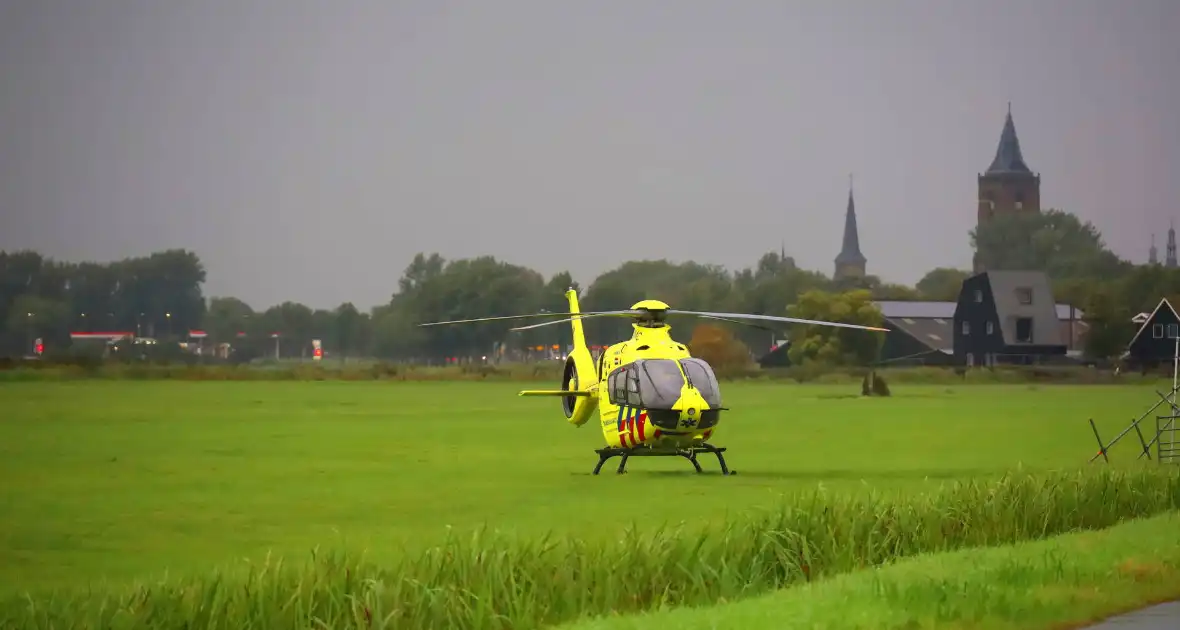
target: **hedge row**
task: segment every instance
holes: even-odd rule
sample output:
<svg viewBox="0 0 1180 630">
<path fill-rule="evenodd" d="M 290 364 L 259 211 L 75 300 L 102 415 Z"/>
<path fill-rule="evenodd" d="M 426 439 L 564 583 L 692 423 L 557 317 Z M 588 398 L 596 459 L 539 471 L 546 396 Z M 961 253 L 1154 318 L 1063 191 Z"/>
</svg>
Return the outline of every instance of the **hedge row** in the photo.
<svg viewBox="0 0 1180 630">
<path fill-rule="evenodd" d="M 378 380 L 407 381 L 538 381 L 556 384 L 560 382 L 563 363 L 559 361 L 503 365 L 428 366 L 366 361 L 339 363 L 300 362 L 239 365 L 132 364 L 120 363 L 62 363 L 31 361 L 0 363 L 0 381 L 28 381 L 92 379 L 252 381 L 263 380 L 344 380 L 355 381 Z M 1162 373 L 1123 373 L 1083 366 L 1012 366 L 970 369 L 922 366 L 878 369 L 877 373 L 891 383 L 934 384 L 996 383 L 1117 384 L 1156 382 Z M 801 366 L 785 368 L 728 370 L 718 375 L 724 380 L 836 384 L 859 383 L 870 369 L 820 366 Z"/>
</svg>

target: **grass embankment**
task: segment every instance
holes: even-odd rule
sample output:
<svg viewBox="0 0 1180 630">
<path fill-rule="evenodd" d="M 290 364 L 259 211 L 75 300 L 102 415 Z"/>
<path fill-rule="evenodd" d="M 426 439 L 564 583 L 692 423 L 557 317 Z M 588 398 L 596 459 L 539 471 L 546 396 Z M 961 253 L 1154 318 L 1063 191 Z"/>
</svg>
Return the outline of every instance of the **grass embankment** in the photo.
<svg viewBox="0 0 1180 630">
<path fill-rule="evenodd" d="M 451 538 L 445 545 L 378 565 L 343 556 L 316 557 L 300 566 L 267 563 L 199 578 L 166 580 L 132 589 L 105 587 L 0 600 L 0 619 L 13 628 L 162 628 L 191 627 L 237 629 L 272 627 L 443 628 L 533 628 L 588 616 L 734 600 L 920 554 L 1038 539 L 1078 529 L 1107 527 L 1128 518 L 1157 514 L 1180 507 L 1180 476 L 1155 470 L 1124 473 L 1102 469 L 1091 473 L 1008 477 L 995 482 L 955 484 L 929 495 L 834 495 L 820 491 L 789 498 L 778 510 L 753 513 L 704 527 L 671 530 L 640 524 L 624 528 L 621 523 L 586 523 L 616 531 L 615 542 L 586 542 L 574 537 L 539 539 L 490 534 Z M 889 602 L 905 601 L 937 586 L 912 580 L 895 587 L 876 581 Z M 944 601 L 932 610 L 942 616 L 982 611 L 978 603 Z M 992 578 L 1028 585 L 1043 568 L 1013 569 Z M 1077 580 L 1095 570 L 1091 563 L 1057 567 L 1062 579 Z M 983 566 L 1003 566 L 1002 557 L 992 554 Z M 987 575 L 978 573 L 966 584 L 983 585 Z M 1126 592 L 1105 604 L 1127 605 Z M 949 579 L 946 566 L 934 578 Z"/>
<path fill-rule="evenodd" d="M 1173 512 L 1100 530 L 1065 534 L 1047 540 L 997 547 L 918 556 L 874 569 L 858 571 L 748 599 L 707 607 L 665 609 L 651 613 L 593 619 L 560 626 L 558 630 L 627 630 L 740 628 L 750 630 L 865 630 L 969 628 L 1028 630 L 1079 628 L 1106 617 L 1180 597 L 1180 547 L 1177 543 L 1180 513 Z"/>
</svg>

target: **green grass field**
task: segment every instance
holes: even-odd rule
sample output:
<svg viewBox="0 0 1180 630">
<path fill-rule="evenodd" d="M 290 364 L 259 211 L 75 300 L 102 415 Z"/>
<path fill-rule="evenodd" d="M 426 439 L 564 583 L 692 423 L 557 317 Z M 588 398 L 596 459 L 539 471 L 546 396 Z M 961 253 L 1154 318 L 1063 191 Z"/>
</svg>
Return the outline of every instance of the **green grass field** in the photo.
<svg viewBox="0 0 1180 630">
<path fill-rule="evenodd" d="M 577 430 L 566 423 L 555 401 L 517 398 L 515 384 L 485 383 L 75 381 L 0 385 L 0 581 L 4 593 L 160 576 L 198 573 L 271 553 L 303 558 L 315 547 L 364 551 L 375 562 L 439 542 L 450 531 L 467 532 L 483 525 L 526 535 L 551 531 L 592 540 L 616 540 L 628 525 L 705 524 L 780 503 L 784 494 L 824 486 L 841 493 L 892 491 L 908 496 L 954 479 L 992 478 L 1019 467 L 1028 470 L 1083 469 L 1097 449 L 1086 419 L 1094 417 L 1107 440 L 1157 400 L 1152 386 L 895 386 L 891 399 L 860 398 L 858 385 L 808 386 L 763 383 L 723 385 L 728 412 L 714 442 L 731 448 L 726 457 L 737 476 L 695 475 L 684 459 L 635 459 L 626 476 L 616 476 L 610 463 L 597 478 L 590 475 L 602 437 L 593 422 Z M 1136 461 L 1137 440 L 1132 433 L 1113 453 L 1114 467 L 1158 466 Z"/>
</svg>

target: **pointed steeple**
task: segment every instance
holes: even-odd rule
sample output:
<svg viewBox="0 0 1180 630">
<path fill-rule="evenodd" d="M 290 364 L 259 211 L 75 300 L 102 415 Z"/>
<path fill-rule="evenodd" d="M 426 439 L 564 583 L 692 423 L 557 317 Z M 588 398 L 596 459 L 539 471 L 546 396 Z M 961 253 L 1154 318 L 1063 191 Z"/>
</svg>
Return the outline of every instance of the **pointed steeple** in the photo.
<svg viewBox="0 0 1180 630">
<path fill-rule="evenodd" d="M 836 274 L 837 278 L 855 273 L 863 276 L 865 272 L 865 265 L 867 260 L 860 250 L 852 182 L 852 176 L 850 175 L 849 193 L 846 211 L 842 243 L 842 249 L 835 259 Z"/>
<path fill-rule="evenodd" d="M 1032 175 L 1031 170 L 1024 161 L 1011 112 L 1011 105 L 1009 101 L 1008 110 L 994 159 L 985 174 L 998 174 L 1015 173 Z"/>
<path fill-rule="evenodd" d="M 1149 264 L 1154 265 L 1158 264 L 1158 250 L 1155 243 L 1154 232 L 1151 237 L 1151 245 L 1149 251 Z"/>
<path fill-rule="evenodd" d="M 1177 267 L 1177 250 L 1176 233 L 1173 220 L 1168 231 L 1168 236 L 1166 246 L 1166 251 L 1165 266 L 1171 268 Z"/>
</svg>

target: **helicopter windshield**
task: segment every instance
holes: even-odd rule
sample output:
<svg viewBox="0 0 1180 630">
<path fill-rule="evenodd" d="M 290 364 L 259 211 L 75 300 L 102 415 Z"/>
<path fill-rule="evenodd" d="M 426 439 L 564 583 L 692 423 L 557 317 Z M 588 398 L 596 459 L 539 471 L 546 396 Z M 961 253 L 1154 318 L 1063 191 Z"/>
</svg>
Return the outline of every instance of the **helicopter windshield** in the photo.
<svg viewBox="0 0 1180 630">
<path fill-rule="evenodd" d="M 648 409 L 670 409 L 680 397 L 685 381 L 676 361 L 667 359 L 642 359 L 614 370 L 608 377 L 609 396 L 612 403 Z"/>
<path fill-rule="evenodd" d="M 712 410 L 721 407 L 721 399 L 718 382 L 714 372 L 710 365 L 700 358 L 688 358 L 679 360 L 689 380 Z"/>
</svg>

